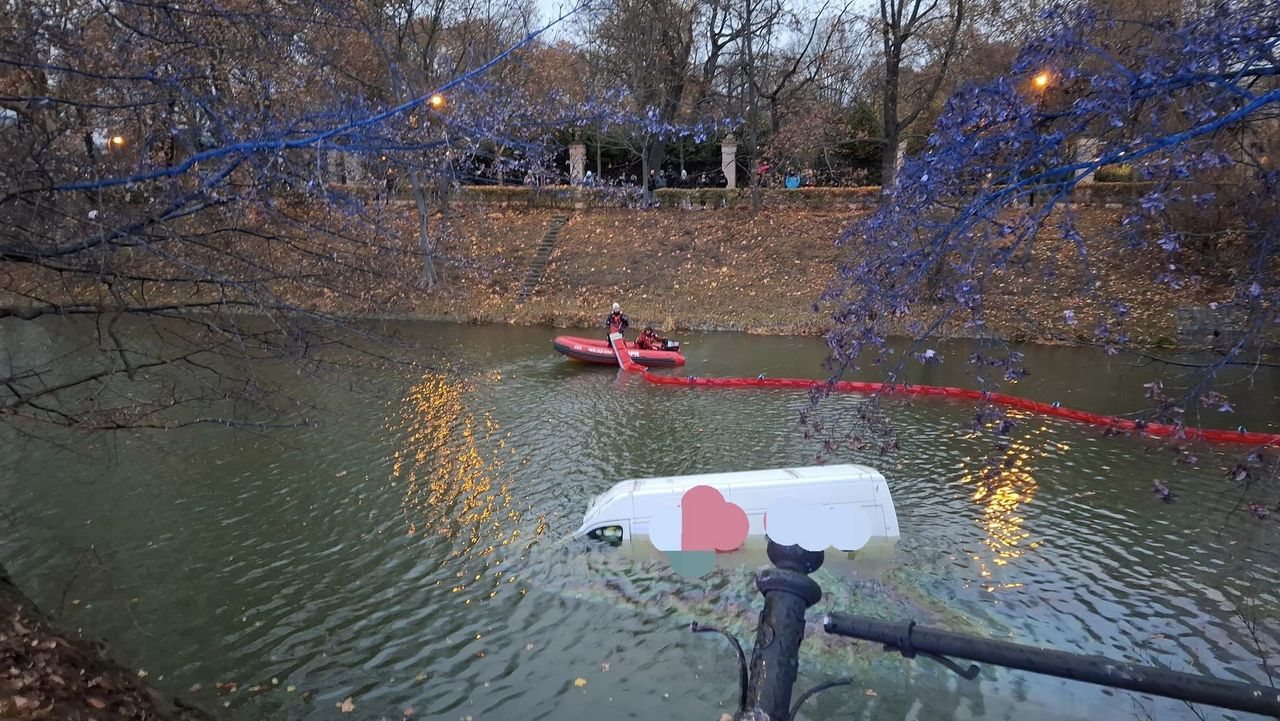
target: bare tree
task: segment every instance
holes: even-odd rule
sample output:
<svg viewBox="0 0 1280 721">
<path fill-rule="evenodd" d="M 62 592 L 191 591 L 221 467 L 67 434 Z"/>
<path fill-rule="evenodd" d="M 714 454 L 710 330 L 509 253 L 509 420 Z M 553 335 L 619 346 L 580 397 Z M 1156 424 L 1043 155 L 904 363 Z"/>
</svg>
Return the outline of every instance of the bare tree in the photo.
<svg viewBox="0 0 1280 721">
<path fill-rule="evenodd" d="M 789 109 L 800 110 L 805 107 L 804 98 L 832 69 L 832 60 L 838 55 L 836 46 L 845 38 L 840 31 L 849 3 L 840 5 L 827 1 L 808 16 L 773 0 L 747 0 L 743 6 L 743 69 L 748 95 L 748 159 L 753 213 L 760 209 L 760 174 L 757 170 L 760 152 L 760 102 L 767 102 L 770 134 L 778 132 Z"/>
<path fill-rule="evenodd" d="M 432 250 L 418 247 L 393 207 L 369 202 L 366 186 L 332 182 L 340 175 L 385 159 L 428 174 L 433 166 L 422 159 L 448 144 L 420 127 L 433 87 L 461 89 L 476 85 L 487 69 L 535 38 L 522 35 L 506 50 L 477 53 L 472 30 L 435 45 L 441 52 L 413 55 L 421 72 L 387 67 L 407 56 L 380 53 L 388 38 L 349 5 L 322 5 L 300 15 L 270 0 L 244 0 L 229 8 L 202 0 L 167 3 L 68 1 L 54 14 L 40 3 L 6 2 L 0 41 L 0 173 L 0 323 L 9 335 L 56 317 L 77 319 L 84 346 L 72 357 L 45 357 L 36 346 L 7 347 L 0 361 L 0 414 L 11 421 L 88 429 L 163 428 L 202 422 L 259 426 L 296 423 L 307 410 L 277 393 L 270 367 L 279 360 L 313 371 L 358 348 L 368 362 L 415 361 L 413 354 L 399 355 L 345 318 L 413 306 L 419 259 L 429 264 Z M 459 103 L 450 119 L 463 126 L 486 128 L 481 103 Z M 397 74 L 422 92 L 382 93 Z M 430 20 L 395 26 L 406 35 L 432 32 Z M 426 48 L 423 40 L 404 40 L 406 47 Z M 450 77 L 439 67 L 464 69 Z"/>
<path fill-rule="evenodd" d="M 650 169 L 660 169 L 666 156 L 666 135 L 662 130 L 676 121 L 686 99 L 694 42 L 695 4 L 682 0 L 611 0 L 591 21 L 587 29 L 591 41 L 593 65 L 604 80 L 601 84 L 618 83 L 626 92 L 626 99 L 637 122 L 630 123 L 630 139 L 642 162 L 642 180 L 648 177 Z"/>
<path fill-rule="evenodd" d="M 757 70 L 757 50 L 759 39 L 767 41 L 771 37 L 783 9 L 781 3 L 770 0 L 746 0 L 743 6 L 743 39 L 742 68 L 746 81 L 748 97 L 748 136 L 747 140 L 749 184 L 751 191 L 751 210 L 753 214 L 758 212 L 760 207 L 759 139 L 759 103 L 761 94 L 760 79 Z"/>
<path fill-rule="evenodd" d="M 529 32 L 533 10 L 531 3 L 521 0 L 493 3 L 476 0 L 463 2 L 400 0 L 365 0 L 353 10 L 362 32 L 361 45 L 334 47 L 332 66 L 375 96 L 395 105 L 428 93 L 431 89 L 486 64 Z M 439 280 L 435 260 L 435 241 L 429 227 L 430 219 L 437 211 L 446 212 L 456 156 L 454 146 L 457 134 L 450 135 L 450 107 L 455 99 L 442 94 L 408 120 L 413 131 L 437 140 L 430 148 L 407 159 L 405 169 L 416 210 L 421 264 L 420 286 L 432 289 Z"/>
<path fill-rule="evenodd" d="M 965 17 L 965 0 L 880 0 L 878 23 L 883 52 L 883 67 L 881 97 L 884 132 L 881 168 L 882 187 L 888 191 L 894 182 L 900 157 L 901 136 L 934 102 L 943 86 L 955 56 Z M 918 72 L 926 78 L 907 93 L 903 92 L 905 74 Z"/>
</svg>

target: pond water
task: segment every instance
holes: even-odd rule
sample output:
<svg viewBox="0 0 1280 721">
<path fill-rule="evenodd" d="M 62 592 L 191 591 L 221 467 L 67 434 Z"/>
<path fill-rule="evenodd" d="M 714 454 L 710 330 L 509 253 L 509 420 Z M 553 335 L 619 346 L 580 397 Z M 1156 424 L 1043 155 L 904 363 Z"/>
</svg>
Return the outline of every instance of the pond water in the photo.
<svg viewBox="0 0 1280 721">
<path fill-rule="evenodd" d="M 749 650 L 758 608 L 751 558 L 698 579 L 680 578 L 661 557 L 633 558 L 564 538 L 578 526 L 590 498 L 622 478 L 811 464 L 818 448 L 797 429 L 804 392 L 666 388 L 564 359 L 551 350 L 551 329 L 401 323 L 390 329 L 447 351 L 463 364 L 461 374 L 391 372 L 341 384 L 298 375 L 293 390 L 320 406 L 311 429 L 253 433 L 204 428 L 164 434 L 64 436 L 60 447 L 0 427 L 0 558 L 26 592 L 69 626 L 106 640 L 121 660 L 146 671 L 149 681 L 233 719 L 401 718 L 516 719 L 715 719 L 737 703 L 737 661 L 724 640 L 687 631 L 692 620 L 735 632 Z M 889 479 L 903 536 L 888 559 L 837 559 L 814 575 L 826 594 L 809 618 L 837 608 L 1005 639 L 1262 683 L 1280 645 L 1275 576 L 1280 524 L 1232 512 L 1241 494 L 1224 476 L 1237 451 L 1200 448 L 1197 466 L 1180 465 L 1154 443 L 1047 418 L 1019 417 L 1006 448 L 967 428 L 973 405 L 937 400 L 886 403 L 902 447 L 888 456 L 852 449 L 830 459 L 875 465 Z M 993 668 L 970 683 L 927 661 L 906 659 L 809 629 L 797 690 L 847 674 L 856 685 L 823 692 L 801 714 L 810 719 L 1194 718 L 1183 704 Z M 1027 348 L 1031 375 L 1010 392 L 1097 412 L 1128 413 L 1144 408 L 1143 385 L 1159 368 L 1079 349 Z M 824 345 L 817 339 L 688 334 L 684 374 L 821 377 Z M 1259 371 L 1236 382 L 1237 414 L 1204 414 L 1202 423 L 1276 430 L 1280 375 Z M 72 326 L 0 325 L 0 345 L 9 353 L 55 353 L 82 331 Z M 958 363 L 972 347 L 958 343 L 938 348 L 950 363 L 910 371 L 914 382 L 971 386 Z M 1163 504 L 1151 493 L 1154 479 L 1169 484 L 1179 500 Z M 854 413 L 863 400 L 841 396 L 829 408 Z M 346 716 L 335 705 L 349 697 L 356 709 Z M 1204 708 L 1208 718 L 1242 718 Z"/>
</svg>

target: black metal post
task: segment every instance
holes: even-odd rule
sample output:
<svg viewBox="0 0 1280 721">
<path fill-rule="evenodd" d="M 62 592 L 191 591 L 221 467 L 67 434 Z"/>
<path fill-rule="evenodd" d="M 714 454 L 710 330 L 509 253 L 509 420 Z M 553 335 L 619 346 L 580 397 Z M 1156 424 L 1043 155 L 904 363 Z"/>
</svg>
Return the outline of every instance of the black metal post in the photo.
<svg viewBox="0 0 1280 721">
<path fill-rule="evenodd" d="M 757 578 L 757 586 L 765 598 L 750 665 L 745 710 L 736 717 L 740 721 L 788 721 L 793 687 L 798 671 L 798 655 L 805 628 L 804 612 L 820 600 L 822 593 L 818 584 L 806 575 L 821 567 L 825 553 L 808 551 L 798 546 L 783 546 L 768 540 L 768 556 L 775 566 L 761 571 Z"/>
<path fill-rule="evenodd" d="M 868 617 L 833 612 L 823 619 L 824 629 L 830 633 L 886 644 L 887 650 L 896 650 L 909 657 L 919 653 L 987 663 L 1063 678 L 1280 718 L 1280 689 L 1172 671 L 1118 661 L 1098 656 L 1088 656 L 981 638 L 917 626 L 912 622 L 890 622 Z"/>
</svg>

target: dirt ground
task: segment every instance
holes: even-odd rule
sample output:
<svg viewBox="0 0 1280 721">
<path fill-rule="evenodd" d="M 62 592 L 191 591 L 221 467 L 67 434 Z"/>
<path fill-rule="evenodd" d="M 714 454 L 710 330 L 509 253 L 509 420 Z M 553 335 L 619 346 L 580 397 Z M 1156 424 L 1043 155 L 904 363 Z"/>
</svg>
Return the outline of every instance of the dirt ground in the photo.
<svg viewBox="0 0 1280 721">
<path fill-rule="evenodd" d="M 837 265 L 849 253 L 835 242 L 857 218 L 855 212 L 768 208 L 753 218 L 745 209 L 671 210 L 599 209 L 576 213 L 541 209 L 492 209 L 464 207 L 457 210 L 442 241 L 446 286 L 435 296 L 420 295 L 412 304 L 412 312 L 472 322 L 504 322 L 570 327 L 596 326 L 614 300 L 620 302 L 635 322 L 652 324 L 668 331 L 720 329 L 767 334 L 819 335 L 827 329 L 827 314 L 813 310 L 813 304 L 835 278 Z M 1229 286 L 1207 275 L 1203 282 L 1174 290 L 1154 283 L 1152 269 L 1161 261 L 1159 252 L 1090 244 L 1091 262 L 1100 280 L 1094 293 L 1084 293 L 1084 266 L 1075 247 L 1050 230 L 1057 225 L 1051 220 L 1035 243 L 1027 265 L 991 276 L 985 310 L 988 331 L 1012 339 L 1051 342 L 1087 341 L 1113 299 L 1129 308 L 1125 328 L 1134 343 L 1151 346 L 1172 345 L 1176 336 L 1175 309 L 1228 298 Z M 517 304 L 516 295 L 535 250 L 553 216 L 570 215 L 549 260 L 543 280 L 528 303 Z M 1078 209 L 1077 227 L 1084 237 L 1100 238 L 1120 223 L 1122 210 Z M 955 324 L 950 330 L 961 335 L 966 331 Z"/>
<path fill-rule="evenodd" d="M 515 297 L 535 248 L 554 213 L 532 209 L 519 214 L 520 227 L 492 227 L 496 218 L 478 211 L 458 225 L 462 256 L 492 255 L 502 258 L 486 265 L 502 269 L 488 278 L 466 270 L 452 274 L 444 297 L 426 300 L 418 307 L 421 312 L 459 315 L 464 318 L 569 326 L 598 324 L 612 302 L 621 302 L 632 319 L 671 330 L 692 328 L 801 333 L 820 333 L 822 319 L 810 307 L 821 287 L 833 278 L 837 254 L 833 240 L 843 222 L 839 215 L 818 213 L 765 213 L 753 219 L 743 211 L 646 212 L 631 210 L 597 210 L 573 216 L 561 232 L 542 281 L 528 304 L 517 305 Z M 527 230 L 530 218 L 539 218 L 532 233 Z"/>
<path fill-rule="evenodd" d="M 244 220 L 275 231 L 225 236 L 202 257 L 198 246 L 191 262 L 234 280 L 272 275 L 265 289 L 240 299 L 242 305 L 266 307 L 276 303 L 352 316 L 391 315 L 563 327 L 597 327 L 612 302 L 620 302 L 634 322 L 667 330 L 731 330 L 765 334 L 818 335 L 827 331 L 832 309 L 813 307 L 856 250 L 836 244 L 866 209 L 775 207 L 752 216 L 747 208 L 692 210 L 593 209 L 584 211 L 455 203 L 447 215 L 432 218 L 428 227 L 436 246 L 436 266 L 442 282 L 430 291 L 421 287 L 418 225 L 412 203 L 378 204 L 364 226 L 332 210 L 288 209 L 319 227 L 338 228 L 327 233 L 297 231 L 278 217 Z M 1229 300 L 1234 286 L 1227 267 L 1190 269 L 1199 280 L 1175 289 L 1155 283 L 1154 276 L 1165 260 L 1153 243 L 1133 250 L 1108 239 L 1123 217 L 1122 209 L 1078 208 L 1076 226 L 1089 248 L 1088 266 L 1096 272 L 1097 286 L 1086 292 L 1085 264 L 1074 245 L 1062 239 L 1055 217 L 1045 222 L 1026 262 L 991 274 L 984 294 L 985 335 L 1037 342 L 1088 342 L 1114 300 L 1128 307 L 1123 330 L 1134 345 L 1170 346 L 1178 342 L 1177 311 Z M 0 307 L 37 300 L 47 304 L 113 304 L 92 273 L 65 278 L 53 269 L 13 268 L 0 295 Z M 218 302 L 225 287 L 176 282 L 148 284 L 129 297 L 136 304 Z M 554 217 L 568 216 L 533 295 L 523 304 L 516 299 L 537 248 Z M 910 334 L 905 324 L 944 310 L 946 304 L 924 302 L 893 333 Z M 141 258 L 133 271 L 162 277 L 181 271 Z M 975 335 L 957 321 L 944 329 L 949 335 Z"/>
</svg>

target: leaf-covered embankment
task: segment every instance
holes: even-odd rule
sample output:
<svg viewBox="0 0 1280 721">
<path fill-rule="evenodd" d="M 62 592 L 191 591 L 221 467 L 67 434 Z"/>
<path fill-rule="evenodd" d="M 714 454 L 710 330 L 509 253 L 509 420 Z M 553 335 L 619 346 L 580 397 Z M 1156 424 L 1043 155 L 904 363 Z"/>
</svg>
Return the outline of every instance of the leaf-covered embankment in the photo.
<svg viewBox="0 0 1280 721">
<path fill-rule="evenodd" d="M 838 248 L 835 240 L 859 218 L 857 210 L 784 208 L 766 209 L 753 217 L 745 209 L 681 210 L 594 209 L 580 212 L 533 208 L 504 209 L 457 205 L 440 238 L 445 286 L 436 293 L 417 295 L 410 312 L 471 322 L 503 322 L 569 327 L 596 327 L 613 301 L 621 302 L 633 321 L 669 329 L 723 329 L 769 334 L 821 334 L 828 328 L 829 314 L 812 306 L 835 278 L 838 262 L 857 256 L 857 240 Z M 1176 289 L 1156 282 L 1155 271 L 1163 261 L 1158 247 L 1130 248 L 1108 238 L 1125 213 L 1121 209 L 1075 208 L 1078 230 L 1086 237 L 1089 254 L 1087 267 L 1075 245 L 1056 236 L 1049 221 L 1023 260 L 987 278 L 983 328 L 967 327 L 959 316 L 944 326 L 955 336 L 988 333 L 1010 339 L 1044 342 L 1091 342 L 1096 324 L 1121 302 L 1127 309 L 1124 329 L 1132 343 L 1145 346 L 1209 345 L 1213 338 L 1186 337 L 1178 322 L 1178 310 L 1228 302 L 1232 294 L 1230 263 L 1197 268 L 1196 281 Z M 544 276 L 527 304 L 515 298 L 543 234 L 556 214 L 571 215 L 549 257 Z M 923 300 L 896 323 L 898 332 L 910 336 L 913 322 L 929 320 L 952 304 L 940 298 Z"/>
<path fill-rule="evenodd" d="M 46 719 L 98 721 L 207 721 L 214 718 L 176 699 L 170 700 L 142 681 L 138 673 L 125 669 L 110 658 L 102 644 L 86 640 L 60 628 L 16 587 L 0 565 L 0 719 Z"/>
</svg>

